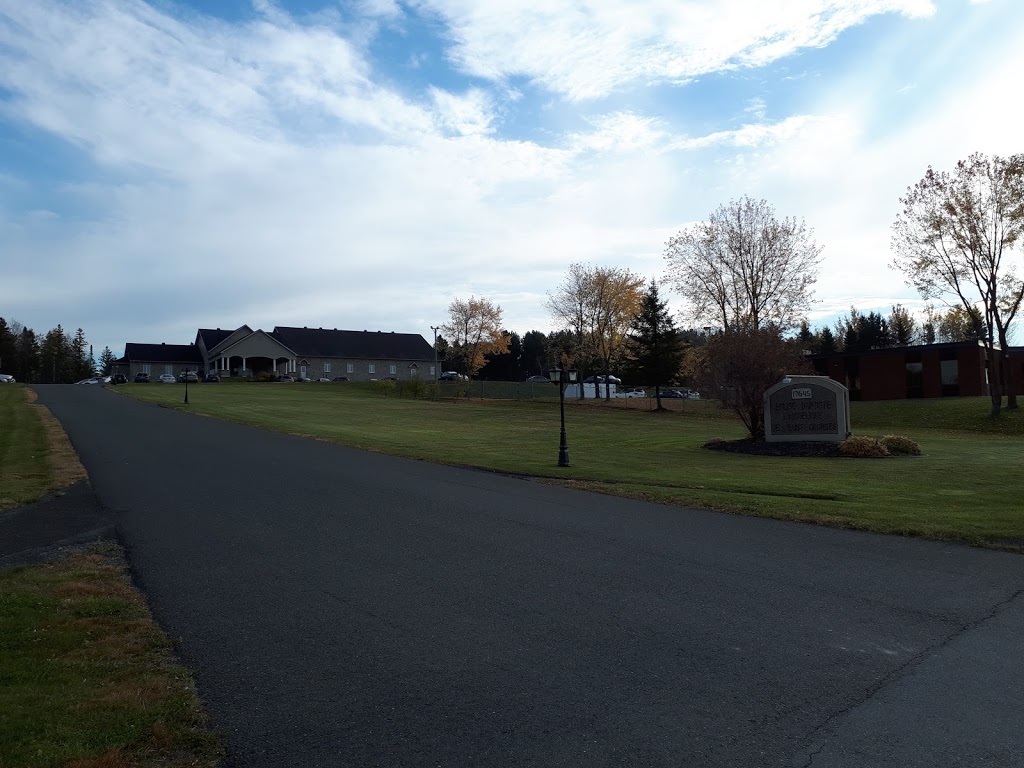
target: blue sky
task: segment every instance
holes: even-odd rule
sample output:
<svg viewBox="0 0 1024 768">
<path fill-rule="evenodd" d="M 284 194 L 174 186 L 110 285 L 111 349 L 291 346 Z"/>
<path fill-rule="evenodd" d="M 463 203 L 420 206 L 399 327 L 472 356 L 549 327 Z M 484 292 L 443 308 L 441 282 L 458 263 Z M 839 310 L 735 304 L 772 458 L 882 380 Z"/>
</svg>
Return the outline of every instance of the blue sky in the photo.
<svg viewBox="0 0 1024 768">
<path fill-rule="evenodd" d="M 626 267 L 649 278 L 663 275 L 665 240 L 743 193 L 770 201 L 780 215 L 804 217 L 825 249 L 811 322 L 829 323 L 853 304 L 864 310 L 923 304 L 890 265 L 889 233 L 901 193 L 929 167 L 947 168 L 971 152 L 1020 153 L 1019 73 L 1024 71 L 1024 4 L 1016 0 L 596 0 L 581 3 L 552 0 L 276 0 L 32 0 L 0 0 L 0 315 L 37 329 L 83 327 L 97 351 L 107 344 L 120 355 L 124 342 L 189 342 L 197 327 L 301 325 L 423 333 L 428 339 L 454 297 L 486 296 L 503 307 L 506 327 L 521 332 L 552 327 L 542 304 L 573 260 Z"/>
</svg>

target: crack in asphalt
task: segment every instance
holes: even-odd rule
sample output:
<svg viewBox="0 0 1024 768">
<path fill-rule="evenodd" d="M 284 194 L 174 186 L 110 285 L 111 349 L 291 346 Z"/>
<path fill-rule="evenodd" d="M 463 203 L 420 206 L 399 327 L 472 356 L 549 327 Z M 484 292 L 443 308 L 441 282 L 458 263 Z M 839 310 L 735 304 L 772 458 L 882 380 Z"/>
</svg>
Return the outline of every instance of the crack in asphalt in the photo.
<svg viewBox="0 0 1024 768">
<path fill-rule="evenodd" d="M 1024 594 L 1024 589 L 1019 589 L 1003 600 L 998 602 L 985 614 L 979 618 L 961 626 L 940 642 L 926 648 L 884 676 L 866 690 L 863 698 L 835 712 L 801 738 L 800 742 L 809 742 L 819 733 L 827 728 L 839 719 L 873 699 L 880 691 L 887 687 L 897 679 L 902 679 L 907 670 L 920 666 L 926 659 L 931 657 L 965 634 L 974 630 L 993 619 Z M 816 756 L 822 752 L 828 742 L 823 742 L 813 751 L 808 753 L 807 761 L 800 768 L 810 768 Z"/>
</svg>

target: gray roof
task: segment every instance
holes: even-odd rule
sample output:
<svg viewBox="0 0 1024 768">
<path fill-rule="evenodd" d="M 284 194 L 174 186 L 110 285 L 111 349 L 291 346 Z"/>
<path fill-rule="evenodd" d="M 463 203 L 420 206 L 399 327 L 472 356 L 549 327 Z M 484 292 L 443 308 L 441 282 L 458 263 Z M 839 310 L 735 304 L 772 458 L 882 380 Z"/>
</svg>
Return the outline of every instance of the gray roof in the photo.
<svg viewBox="0 0 1024 768">
<path fill-rule="evenodd" d="M 432 346 L 419 334 L 372 331 L 355 331 L 277 326 L 271 335 L 298 355 L 308 357 L 410 360 L 432 361 L 434 354 Z"/>
</svg>

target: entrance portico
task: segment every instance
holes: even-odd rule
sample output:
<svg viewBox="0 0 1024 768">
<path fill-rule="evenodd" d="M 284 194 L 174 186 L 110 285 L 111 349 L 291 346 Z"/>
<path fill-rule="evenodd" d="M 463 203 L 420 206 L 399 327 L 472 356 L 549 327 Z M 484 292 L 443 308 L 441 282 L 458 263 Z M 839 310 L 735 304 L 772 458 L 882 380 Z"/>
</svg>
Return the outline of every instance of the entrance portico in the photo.
<svg viewBox="0 0 1024 768">
<path fill-rule="evenodd" d="M 210 365 L 220 374 L 226 376 L 254 376 L 260 373 L 274 374 L 295 372 L 297 364 L 297 357 L 294 352 L 263 331 L 258 330 L 238 340 L 226 339 L 227 343 L 210 350 Z"/>
</svg>

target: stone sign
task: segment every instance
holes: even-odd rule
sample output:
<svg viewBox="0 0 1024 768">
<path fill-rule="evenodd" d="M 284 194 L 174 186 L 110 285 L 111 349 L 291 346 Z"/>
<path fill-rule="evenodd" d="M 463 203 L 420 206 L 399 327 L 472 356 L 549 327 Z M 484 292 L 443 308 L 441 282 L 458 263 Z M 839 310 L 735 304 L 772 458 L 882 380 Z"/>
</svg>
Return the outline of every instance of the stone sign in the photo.
<svg viewBox="0 0 1024 768">
<path fill-rule="evenodd" d="M 765 430 L 766 440 L 775 442 L 796 441 L 826 441 L 841 442 L 851 434 L 849 416 L 849 394 L 847 388 L 826 376 L 794 376 L 786 377 L 766 391 L 764 395 Z"/>
</svg>

